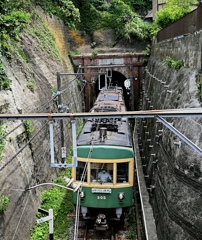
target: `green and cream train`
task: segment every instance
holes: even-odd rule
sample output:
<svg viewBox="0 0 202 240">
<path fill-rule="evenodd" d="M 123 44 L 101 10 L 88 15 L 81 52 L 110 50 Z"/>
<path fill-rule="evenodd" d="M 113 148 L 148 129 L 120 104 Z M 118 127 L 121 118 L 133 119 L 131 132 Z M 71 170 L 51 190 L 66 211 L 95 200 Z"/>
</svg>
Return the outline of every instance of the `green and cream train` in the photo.
<svg viewBox="0 0 202 240">
<path fill-rule="evenodd" d="M 109 118 L 105 119 L 88 119 L 85 124 L 77 140 L 77 154 L 78 164 L 76 168 L 72 168 L 72 179 L 74 179 L 74 184 L 81 186 L 79 190 L 73 193 L 73 204 L 77 204 L 80 203 L 80 210 L 84 219 L 95 219 L 95 223 L 94 225 L 97 230 L 104 230 L 108 228 L 108 223 L 110 220 L 119 221 L 124 215 L 127 209 L 133 205 L 134 164 L 134 155 L 128 120 L 125 118 Z M 92 107 L 91 112 L 117 112 L 126 111 L 122 90 L 121 88 L 116 87 L 111 89 L 102 89 L 99 94 L 93 108 Z"/>
</svg>

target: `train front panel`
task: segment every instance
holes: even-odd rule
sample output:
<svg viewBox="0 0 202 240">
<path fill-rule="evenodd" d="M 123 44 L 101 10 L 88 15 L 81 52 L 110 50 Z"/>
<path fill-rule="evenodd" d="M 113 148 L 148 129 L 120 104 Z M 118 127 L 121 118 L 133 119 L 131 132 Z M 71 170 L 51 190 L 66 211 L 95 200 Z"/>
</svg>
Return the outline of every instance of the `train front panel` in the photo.
<svg viewBox="0 0 202 240">
<path fill-rule="evenodd" d="M 87 216 L 90 208 L 99 209 L 117 209 L 129 207 L 133 205 L 133 194 L 134 172 L 133 170 L 134 166 L 134 156 L 133 149 L 128 147 L 109 146 L 101 145 L 96 145 L 92 148 L 89 146 L 78 146 L 77 150 L 78 154 L 78 164 L 77 168 L 72 169 L 72 177 L 77 185 L 81 184 L 80 192 L 73 193 L 73 202 L 76 206 L 77 200 L 77 194 L 79 194 L 81 209 L 85 209 L 86 215 Z M 83 173 L 84 169 L 86 169 L 85 177 Z"/>
</svg>

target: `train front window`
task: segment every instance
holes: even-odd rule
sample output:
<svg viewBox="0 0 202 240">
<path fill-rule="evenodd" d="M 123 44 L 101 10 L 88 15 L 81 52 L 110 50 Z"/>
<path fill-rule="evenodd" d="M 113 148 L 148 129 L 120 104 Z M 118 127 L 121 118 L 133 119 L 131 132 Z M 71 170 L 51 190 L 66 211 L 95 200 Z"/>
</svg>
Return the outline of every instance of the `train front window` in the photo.
<svg viewBox="0 0 202 240">
<path fill-rule="evenodd" d="M 78 165 L 76 169 L 76 180 L 79 181 L 87 182 L 87 165 L 86 167 L 84 166 L 88 163 L 84 162 L 80 162 L 79 160 Z"/>
<path fill-rule="evenodd" d="M 99 163 L 91 163 L 91 183 L 98 183 L 103 184 L 112 183 L 113 181 L 113 164 L 111 163 L 105 163 L 107 164 Z"/>
<path fill-rule="evenodd" d="M 127 183 L 128 181 L 129 165 L 128 161 L 127 163 L 117 163 L 117 183 Z"/>
</svg>

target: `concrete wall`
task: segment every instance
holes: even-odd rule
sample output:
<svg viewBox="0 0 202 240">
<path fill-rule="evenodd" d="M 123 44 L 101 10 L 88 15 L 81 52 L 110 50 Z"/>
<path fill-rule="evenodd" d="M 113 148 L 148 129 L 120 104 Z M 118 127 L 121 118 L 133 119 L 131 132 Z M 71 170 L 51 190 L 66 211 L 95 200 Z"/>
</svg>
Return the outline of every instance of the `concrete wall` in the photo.
<svg viewBox="0 0 202 240">
<path fill-rule="evenodd" d="M 162 240 L 181 240 L 202 239 L 202 213 L 201 196 L 202 190 L 201 186 L 202 178 L 202 157 L 183 142 L 180 148 L 175 143 L 181 139 L 154 119 L 140 120 L 140 131 L 142 138 L 140 142 L 141 156 L 147 187 L 155 186 L 154 190 L 150 192 L 150 201 L 153 207 L 157 228 L 158 238 Z M 180 40 L 174 40 L 153 44 L 152 52 L 145 74 L 143 89 L 142 109 L 164 109 L 191 108 L 200 107 L 201 105 L 197 83 L 200 79 L 199 71 L 201 70 L 201 53 L 202 31 L 195 34 L 187 36 Z M 201 118 L 190 118 L 170 118 L 166 120 L 202 149 L 202 144 L 201 140 L 202 136 L 202 122 Z M 178 71 L 168 68 L 168 66 L 162 62 L 167 55 L 176 60 L 183 60 L 184 66 Z"/>
</svg>

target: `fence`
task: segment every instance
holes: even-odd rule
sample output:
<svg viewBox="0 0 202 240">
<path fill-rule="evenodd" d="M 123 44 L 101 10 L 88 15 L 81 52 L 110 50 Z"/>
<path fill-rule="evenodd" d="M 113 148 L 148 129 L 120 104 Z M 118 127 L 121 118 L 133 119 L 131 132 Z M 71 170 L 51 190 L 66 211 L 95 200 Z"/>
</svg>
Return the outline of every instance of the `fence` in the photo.
<svg viewBox="0 0 202 240">
<path fill-rule="evenodd" d="M 157 37 L 157 41 L 159 42 L 168 39 L 193 33 L 201 29 L 202 29 L 202 3 L 200 3 L 200 4 L 197 9 L 196 9 L 172 24 L 158 32 Z"/>
</svg>

